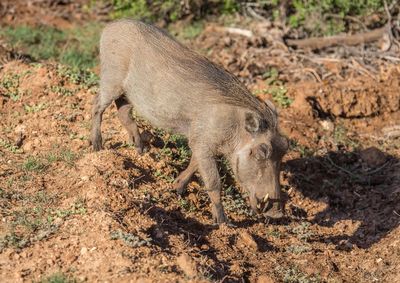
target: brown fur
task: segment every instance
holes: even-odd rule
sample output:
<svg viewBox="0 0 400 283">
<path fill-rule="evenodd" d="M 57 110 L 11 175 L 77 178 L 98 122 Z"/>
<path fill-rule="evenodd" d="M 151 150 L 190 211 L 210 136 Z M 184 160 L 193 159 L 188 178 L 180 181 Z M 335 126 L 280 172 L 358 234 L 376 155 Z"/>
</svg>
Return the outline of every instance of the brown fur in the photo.
<svg viewBox="0 0 400 283">
<path fill-rule="evenodd" d="M 142 152 L 143 147 L 138 128 L 129 113 L 133 105 L 137 113 L 154 125 L 186 136 L 193 153 L 190 165 L 176 180 L 175 187 L 181 193 L 195 171 L 199 171 L 203 179 L 211 200 L 214 220 L 218 223 L 226 221 L 220 198 L 221 183 L 215 159 L 216 155 L 225 155 L 231 163 L 237 178 L 249 190 L 252 208 L 257 210 L 257 204 L 268 194 L 270 199 L 280 200 L 279 171 L 279 163 L 287 147 L 287 141 L 277 131 L 277 115 L 272 106 L 260 101 L 252 95 L 238 79 L 220 67 L 185 47 L 163 31 L 153 26 L 136 21 L 121 20 L 109 24 L 102 33 L 100 44 L 101 75 L 100 90 L 93 103 L 93 116 L 91 140 L 95 150 L 100 150 L 102 146 L 100 126 L 103 112 L 112 102 L 116 102 L 120 120 L 128 132 L 130 141 L 134 141 L 138 151 Z"/>
</svg>

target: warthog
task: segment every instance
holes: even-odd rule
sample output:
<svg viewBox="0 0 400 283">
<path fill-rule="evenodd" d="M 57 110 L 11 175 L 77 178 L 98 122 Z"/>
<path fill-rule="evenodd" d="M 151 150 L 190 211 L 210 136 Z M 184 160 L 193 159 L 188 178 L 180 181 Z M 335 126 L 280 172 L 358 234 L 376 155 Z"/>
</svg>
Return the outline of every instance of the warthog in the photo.
<svg viewBox="0 0 400 283">
<path fill-rule="evenodd" d="M 217 167 L 216 156 L 224 155 L 230 163 L 236 179 L 249 193 L 251 206 L 254 211 L 275 218 L 281 217 L 281 194 L 279 177 L 281 160 L 288 147 L 287 139 L 279 133 L 276 110 L 270 101 L 262 101 L 253 96 L 235 76 L 184 46 L 161 29 L 138 21 L 120 20 L 107 25 L 102 33 L 100 44 L 101 76 L 99 94 L 94 98 L 92 118 L 91 143 L 96 151 L 102 148 L 101 128 L 102 114 L 114 100 L 117 107 L 119 119 L 128 132 L 130 141 L 134 143 L 138 152 L 142 152 L 143 144 L 139 130 L 130 113 L 133 106 L 139 115 L 148 120 L 152 125 L 187 137 L 192 154 L 189 166 L 175 179 L 174 188 L 181 194 L 196 170 L 200 173 L 211 201 L 213 218 L 216 223 L 222 223 L 227 221 L 221 201 L 221 182 Z"/>
</svg>

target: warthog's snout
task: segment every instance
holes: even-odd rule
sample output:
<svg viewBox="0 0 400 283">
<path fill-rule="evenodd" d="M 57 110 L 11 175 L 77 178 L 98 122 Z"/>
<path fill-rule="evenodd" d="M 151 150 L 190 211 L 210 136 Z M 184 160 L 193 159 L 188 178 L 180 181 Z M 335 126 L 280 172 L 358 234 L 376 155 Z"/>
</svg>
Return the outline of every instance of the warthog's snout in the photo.
<svg viewBox="0 0 400 283">
<path fill-rule="evenodd" d="M 259 199 L 258 201 L 257 208 L 257 213 L 261 214 L 266 217 L 276 219 L 282 218 L 284 216 L 283 211 L 283 204 L 282 200 L 269 198 L 268 193 L 263 199 Z"/>
</svg>

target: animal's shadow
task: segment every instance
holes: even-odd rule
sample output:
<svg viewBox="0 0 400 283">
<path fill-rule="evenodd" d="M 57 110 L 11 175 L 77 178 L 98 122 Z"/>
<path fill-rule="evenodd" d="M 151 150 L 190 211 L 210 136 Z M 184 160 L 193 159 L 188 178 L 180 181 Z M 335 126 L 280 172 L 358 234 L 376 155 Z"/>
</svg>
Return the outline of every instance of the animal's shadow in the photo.
<svg viewBox="0 0 400 283">
<path fill-rule="evenodd" d="M 187 246 L 191 249 L 196 249 L 201 254 L 206 255 L 216 263 L 212 270 L 209 270 L 211 276 L 215 278 L 221 278 L 228 273 L 230 264 L 227 262 L 217 258 L 217 252 L 207 239 L 207 236 L 212 230 L 217 229 L 217 226 L 204 224 L 193 218 L 187 217 L 178 209 L 169 211 L 159 206 L 153 206 L 147 210 L 147 215 L 157 222 L 147 230 L 147 233 L 151 235 L 154 244 L 158 245 L 166 251 L 170 251 L 172 254 L 173 245 L 170 241 L 170 236 L 174 235 L 182 238 Z"/>
<path fill-rule="evenodd" d="M 341 220 L 352 220 L 360 223 L 352 235 L 348 235 L 343 231 L 342 235 L 327 237 L 317 240 L 336 244 L 338 248 L 351 249 L 355 245 L 361 248 L 368 248 L 381 239 L 400 224 L 400 161 L 392 156 L 388 156 L 379 164 L 367 166 L 361 159 L 359 152 L 331 152 L 326 155 L 292 160 L 286 162 L 284 172 L 287 176 L 289 185 L 308 198 L 326 203 L 327 207 L 316 215 L 313 222 L 319 225 L 332 227 Z M 300 214 L 305 212 L 298 208 Z"/>
</svg>

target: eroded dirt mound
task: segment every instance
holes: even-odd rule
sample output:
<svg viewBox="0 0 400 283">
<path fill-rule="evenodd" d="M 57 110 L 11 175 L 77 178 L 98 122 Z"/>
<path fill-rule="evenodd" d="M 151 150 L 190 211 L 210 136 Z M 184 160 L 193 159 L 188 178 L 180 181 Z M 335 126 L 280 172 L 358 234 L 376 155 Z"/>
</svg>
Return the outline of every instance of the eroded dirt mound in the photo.
<svg viewBox="0 0 400 283">
<path fill-rule="evenodd" d="M 331 116 L 349 118 L 357 118 L 374 116 L 388 112 L 397 112 L 400 108 L 400 97 L 397 91 L 400 87 L 400 71 L 399 67 L 395 67 L 385 74 L 382 74 L 382 78 L 378 81 L 367 77 L 358 77 L 345 82 L 338 82 L 330 84 L 309 83 L 299 84 L 294 84 L 292 88 L 292 96 L 298 99 L 303 98 L 311 103 L 318 103 L 313 105 L 317 116 Z"/>
</svg>

